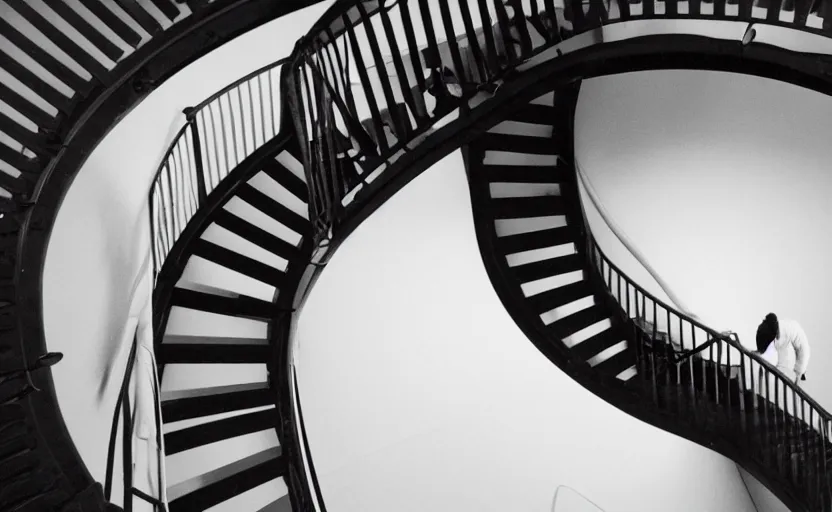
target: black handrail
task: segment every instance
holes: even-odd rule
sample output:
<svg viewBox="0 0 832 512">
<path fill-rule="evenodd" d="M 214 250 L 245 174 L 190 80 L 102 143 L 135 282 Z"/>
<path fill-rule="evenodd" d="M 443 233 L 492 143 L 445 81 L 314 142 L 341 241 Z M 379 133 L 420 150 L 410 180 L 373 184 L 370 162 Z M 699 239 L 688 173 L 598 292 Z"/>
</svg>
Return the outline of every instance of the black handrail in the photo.
<svg viewBox="0 0 832 512">
<path fill-rule="evenodd" d="M 568 0 L 560 7 L 550 0 L 492 0 L 462 1 L 458 19 L 450 14 L 451 5 L 439 1 L 435 14 L 425 0 L 342 0 L 333 4 L 296 46 L 286 67 L 290 71 L 283 83 L 292 104 L 311 195 L 310 214 L 318 242 L 329 238 L 329 233 L 361 205 L 361 196 L 371 196 L 376 178 L 403 153 L 409 151 L 432 131 L 443 117 L 460 107 L 459 116 L 466 115 L 468 101 L 484 91 L 492 91 L 523 62 L 577 35 L 605 25 L 640 19 L 699 19 L 740 21 L 781 26 L 825 35 L 832 26 L 831 1 L 793 6 L 783 2 L 741 0 L 736 13 L 726 7 L 727 0 L 714 0 L 712 13 L 704 13 L 700 0 L 691 1 L 687 14 L 680 14 L 676 0 L 669 1 L 664 12 L 656 12 L 652 0 L 609 2 L 602 0 Z M 809 22 L 811 13 L 823 19 L 823 29 Z M 355 62 L 356 83 L 347 76 L 350 66 L 346 62 Z M 438 106 L 432 112 L 424 103 L 433 96 Z M 425 42 L 419 45 L 414 34 L 425 33 Z M 759 18 L 759 9 L 766 10 L 766 18 Z M 393 17 L 402 29 L 393 30 Z"/>
<path fill-rule="evenodd" d="M 205 202 L 208 195 L 238 165 L 262 145 L 278 136 L 281 104 L 280 93 L 275 86 L 279 84 L 279 77 L 273 75 L 289 58 L 283 58 L 258 69 L 224 87 L 194 107 L 185 108 L 186 121 L 169 146 L 154 176 L 148 196 L 154 276 L 161 270 L 162 264 L 191 219 Z"/>
</svg>

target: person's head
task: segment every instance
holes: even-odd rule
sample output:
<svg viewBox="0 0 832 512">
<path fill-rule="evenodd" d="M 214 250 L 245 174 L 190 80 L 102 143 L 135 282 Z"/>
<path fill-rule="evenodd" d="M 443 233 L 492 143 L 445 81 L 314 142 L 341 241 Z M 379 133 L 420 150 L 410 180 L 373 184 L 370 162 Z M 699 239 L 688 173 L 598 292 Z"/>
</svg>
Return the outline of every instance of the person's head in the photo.
<svg viewBox="0 0 832 512">
<path fill-rule="evenodd" d="M 773 313 L 769 313 L 758 327 L 756 337 L 757 350 L 760 352 L 764 352 L 767 348 L 769 344 L 777 338 L 779 331 L 779 322 L 777 316 Z"/>
</svg>

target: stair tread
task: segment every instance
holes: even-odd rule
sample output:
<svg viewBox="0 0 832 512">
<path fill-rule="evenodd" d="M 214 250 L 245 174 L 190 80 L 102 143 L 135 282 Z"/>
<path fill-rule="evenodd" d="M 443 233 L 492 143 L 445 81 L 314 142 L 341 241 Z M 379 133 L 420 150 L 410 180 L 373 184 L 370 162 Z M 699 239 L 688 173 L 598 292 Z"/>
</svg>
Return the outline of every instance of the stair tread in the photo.
<svg viewBox="0 0 832 512">
<path fill-rule="evenodd" d="M 499 182 L 512 183 L 541 183 L 556 184 L 570 181 L 573 179 L 570 174 L 568 169 L 562 165 L 531 166 L 513 165 L 497 165 L 483 164 L 478 172 L 477 177 L 491 183 Z"/>
<path fill-rule="evenodd" d="M 168 423 L 189 419 L 234 411 L 250 409 L 274 404 L 274 396 L 267 383 L 256 383 L 227 386 L 221 386 L 171 392 L 163 392 L 161 406 L 162 410 L 163 422 Z"/>
<path fill-rule="evenodd" d="M 501 253 L 506 255 L 576 242 L 578 237 L 576 230 L 569 226 L 564 226 L 560 227 L 552 228 L 537 231 L 505 236 L 497 238 L 495 244 Z"/>
<path fill-rule="evenodd" d="M 289 261 L 292 261 L 300 256 L 300 250 L 296 246 L 241 218 L 226 209 L 221 209 L 213 214 L 212 221 L 217 225 L 264 249 Z"/>
<path fill-rule="evenodd" d="M 286 281 L 284 272 L 254 259 L 236 252 L 204 239 L 197 239 L 192 244 L 193 254 L 228 269 L 274 287 L 279 287 Z"/>
<path fill-rule="evenodd" d="M 236 192 L 236 196 L 257 209 L 299 234 L 305 236 L 311 234 L 311 223 L 306 219 L 282 204 L 247 183 L 240 186 Z"/>
<path fill-rule="evenodd" d="M 492 198 L 490 206 L 494 219 L 510 219 L 529 218 L 562 215 L 566 213 L 566 205 L 564 199 L 560 196 L 537 196 L 533 197 L 505 198 Z"/>
<path fill-rule="evenodd" d="M 506 119 L 514 121 L 551 126 L 555 122 L 558 111 L 553 106 L 549 106 L 534 104 L 524 108 L 517 109 L 507 115 Z"/>
<path fill-rule="evenodd" d="M 277 427 L 279 420 L 275 409 L 266 409 L 266 410 L 242 414 L 227 418 L 190 427 L 165 434 L 165 455 L 171 455 L 219 441 Z"/>
<path fill-rule="evenodd" d="M 276 160 L 272 159 L 268 159 L 264 162 L 262 170 L 271 178 L 285 188 L 296 197 L 308 203 L 308 189 L 306 183 L 295 175 L 288 169 Z"/>
<path fill-rule="evenodd" d="M 538 314 L 542 314 L 575 301 L 588 297 L 594 296 L 594 291 L 589 283 L 585 281 L 579 281 L 548 290 L 527 298 L 527 304 Z"/>
<path fill-rule="evenodd" d="M 266 344 L 183 344 L 163 343 L 157 347 L 157 356 L 161 364 L 196 364 L 215 363 L 224 364 L 265 363 L 269 362 L 273 354 L 273 348 Z"/>
<path fill-rule="evenodd" d="M 519 134 L 504 134 L 490 133 L 486 132 L 478 139 L 477 144 L 482 146 L 484 150 L 502 151 L 540 155 L 555 155 L 559 154 L 562 148 L 552 140 L 548 138 L 530 136 Z"/>
<path fill-rule="evenodd" d="M 604 350 L 622 341 L 622 338 L 616 330 L 611 328 L 603 331 L 591 337 L 572 347 L 571 351 L 577 357 L 585 361 L 590 359 Z"/>
<path fill-rule="evenodd" d="M 246 296 L 240 295 L 236 297 L 227 297 L 179 288 L 174 288 L 171 298 L 171 305 L 189 309 L 228 316 L 233 316 L 267 320 L 272 318 L 276 314 L 276 309 L 272 303 Z"/>
<path fill-rule="evenodd" d="M 616 376 L 622 372 L 635 365 L 636 361 L 635 355 L 629 347 L 628 347 L 596 365 L 594 369 L 611 376 Z"/>
<path fill-rule="evenodd" d="M 245 492 L 284 475 L 286 471 L 286 460 L 280 447 L 272 447 L 185 481 L 169 487 L 167 491 L 170 512 L 186 512 L 198 510 L 205 510 Z"/>
<path fill-rule="evenodd" d="M 583 270 L 583 261 L 579 254 L 571 254 L 512 267 L 510 269 L 516 278 L 522 283 L 526 283 L 536 281 L 544 278 L 556 276 L 576 271 Z"/>
<path fill-rule="evenodd" d="M 596 305 L 587 308 L 567 316 L 550 324 L 548 328 L 560 333 L 562 338 L 572 335 L 600 321 L 610 318 L 610 315 L 602 308 Z"/>
<path fill-rule="evenodd" d="M 270 343 L 268 339 L 258 338 L 227 337 L 221 336 L 193 335 L 173 334 L 164 334 L 162 345 L 182 344 L 211 345 L 211 344 L 220 345 L 267 345 Z"/>
</svg>

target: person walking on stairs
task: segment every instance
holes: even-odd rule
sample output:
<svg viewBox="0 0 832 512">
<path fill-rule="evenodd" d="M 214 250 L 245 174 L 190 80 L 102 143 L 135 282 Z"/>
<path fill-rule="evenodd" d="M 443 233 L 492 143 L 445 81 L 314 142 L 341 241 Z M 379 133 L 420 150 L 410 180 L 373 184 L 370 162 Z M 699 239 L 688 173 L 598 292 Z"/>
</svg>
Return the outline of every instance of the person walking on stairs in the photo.
<svg viewBox="0 0 832 512">
<path fill-rule="evenodd" d="M 810 358 L 810 346 L 806 334 L 802 328 L 796 321 L 784 318 L 780 319 L 773 313 L 769 313 L 758 327 L 756 337 L 757 350 L 768 360 L 776 359 L 776 368 L 788 378 L 799 384 L 800 380 L 806 380 L 805 374 Z"/>
</svg>

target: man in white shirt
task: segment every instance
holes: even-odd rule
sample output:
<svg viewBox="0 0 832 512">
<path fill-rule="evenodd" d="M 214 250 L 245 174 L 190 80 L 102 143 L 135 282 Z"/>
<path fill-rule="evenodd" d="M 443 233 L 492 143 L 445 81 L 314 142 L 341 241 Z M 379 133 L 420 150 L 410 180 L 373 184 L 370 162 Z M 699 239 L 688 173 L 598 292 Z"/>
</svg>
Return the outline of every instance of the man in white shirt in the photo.
<svg viewBox="0 0 832 512">
<path fill-rule="evenodd" d="M 788 319 L 779 319 L 774 313 L 769 313 L 758 328 L 756 337 L 758 351 L 768 360 L 776 364 L 779 371 L 797 383 L 803 378 L 807 368 L 810 356 L 810 347 L 805 332 L 796 321 Z M 776 361 L 773 357 L 776 351 Z"/>
</svg>

